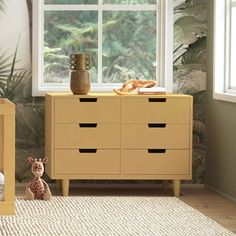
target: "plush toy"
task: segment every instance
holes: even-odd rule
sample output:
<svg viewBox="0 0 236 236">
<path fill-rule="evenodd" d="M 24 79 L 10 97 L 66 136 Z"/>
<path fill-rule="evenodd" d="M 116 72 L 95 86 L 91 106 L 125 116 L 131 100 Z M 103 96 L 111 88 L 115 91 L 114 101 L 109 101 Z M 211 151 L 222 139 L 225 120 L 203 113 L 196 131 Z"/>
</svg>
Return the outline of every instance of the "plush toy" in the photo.
<svg viewBox="0 0 236 236">
<path fill-rule="evenodd" d="M 43 160 L 39 159 L 39 160 L 30 158 L 29 156 L 28 161 L 32 166 L 31 165 L 31 170 L 35 177 L 29 182 L 28 182 L 26 186 L 24 199 L 27 200 L 32 200 L 36 199 L 45 200 L 50 200 L 50 199 L 52 195 L 50 189 L 48 185 L 41 177 L 43 175 L 44 171 L 44 166 L 43 164 L 47 162 L 47 157 L 43 158 Z"/>
</svg>

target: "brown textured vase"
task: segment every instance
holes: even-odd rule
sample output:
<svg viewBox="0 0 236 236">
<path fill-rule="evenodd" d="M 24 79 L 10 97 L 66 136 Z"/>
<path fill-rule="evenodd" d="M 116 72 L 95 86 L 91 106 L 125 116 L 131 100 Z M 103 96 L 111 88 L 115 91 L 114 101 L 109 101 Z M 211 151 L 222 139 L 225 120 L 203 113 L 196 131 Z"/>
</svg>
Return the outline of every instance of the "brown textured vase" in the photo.
<svg viewBox="0 0 236 236">
<path fill-rule="evenodd" d="M 90 88 L 90 83 L 89 74 L 87 70 L 82 71 L 82 70 L 80 71 L 72 71 L 71 73 L 70 88 L 73 94 L 78 95 L 85 95 L 89 92 Z"/>
<path fill-rule="evenodd" d="M 70 56 L 71 60 L 70 61 L 71 75 L 70 84 L 70 88 L 73 94 L 78 95 L 85 95 L 89 92 L 90 88 L 90 80 L 89 73 L 88 71 L 90 67 L 89 62 L 89 55 L 87 54 L 82 53 L 80 54 L 73 54 Z"/>
</svg>

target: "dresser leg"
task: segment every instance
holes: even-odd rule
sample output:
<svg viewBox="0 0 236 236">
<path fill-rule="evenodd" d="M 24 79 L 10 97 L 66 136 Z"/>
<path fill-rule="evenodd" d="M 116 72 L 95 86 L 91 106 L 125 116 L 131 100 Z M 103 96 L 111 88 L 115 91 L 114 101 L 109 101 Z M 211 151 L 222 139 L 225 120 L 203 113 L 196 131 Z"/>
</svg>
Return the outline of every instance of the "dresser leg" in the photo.
<svg viewBox="0 0 236 236">
<path fill-rule="evenodd" d="M 168 188 L 168 180 L 163 180 L 162 182 L 162 186 L 163 190 L 167 190 Z"/>
<path fill-rule="evenodd" d="M 62 179 L 62 192 L 63 196 L 68 196 L 69 190 L 69 180 L 67 179 Z"/>
<path fill-rule="evenodd" d="M 174 196 L 179 197 L 180 193 L 180 180 L 173 180 L 173 186 L 174 192 Z"/>
</svg>

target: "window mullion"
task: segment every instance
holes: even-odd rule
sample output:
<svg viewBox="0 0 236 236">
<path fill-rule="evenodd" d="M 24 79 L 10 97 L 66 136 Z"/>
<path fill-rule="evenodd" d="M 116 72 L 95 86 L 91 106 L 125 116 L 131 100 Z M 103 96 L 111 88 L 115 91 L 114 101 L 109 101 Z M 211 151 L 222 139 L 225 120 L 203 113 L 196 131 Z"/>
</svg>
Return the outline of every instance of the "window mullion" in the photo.
<svg viewBox="0 0 236 236">
<path fill-rule="evenodd" d="M 103 28 L 103 9 L 102 11 L 103 0 L 99 0 L 98 15 L 98 84 L 102 84 L 102 49 L 103 51 L 102 47 L 103 35 L 102 36 Z"/>
<path fill-rule="evenodd" d="M 229 47 L 228 51 L 229 57 L 229 75 L 228 86 L 227 88 L 231 90 L 234 90 L 234 93 L 236 93 L 236 89 L 235 86 L 231 85 L 233 84 L 233 81 L 232 81 L 235 74 L 235 70 L 233 65 L 234 65 L 235 52 L 234 43 L 235 43 L 233 38 L 236 36 L 234 36 L 235 32 L 234 30 L 235 24 L 235 19 L 233 16 L 233 9 L 236 9 L 236 2 L 232 2 L 231 0 L 230 13 L 230 21 L 229 30 L 230 28 L 229 37 Z"/>
<path fill-rule="evenodd" d="M 159 66 L 156 68 L 159 69 L 159 73 L 156 75 L 159 75 L 159 85 L 165 87 L 167 92 L 172 92 L 173 80 L 173 25 L 173 1 L 159 0 L 159 6 L 158 4 L 159 12 L 159 17 L 158 15 L 159 23 L 159 29 L 158 33 L 157 40 L 160 40 L 158 49 L 159 50 L 157 59 L 159 59 Z"/>
<path fill-rule="evenodd" d="M 219 100 L 231 102 L 236 102 L 236 93 L 234 89 L 230 84 L 230 75 L 231 71 L 230 64 L 232 59 L 230 53 L 230 48 L 232 45 L 231 33 L 232 29 L 231 20 L 231 13 L 232 7 L 235 3 L 230 0 L 222 1 L 214 0 L 214 16 L 213 20 L 214 24 L 213 33 L 214 31 L 213 54 L 213 98 Z"/>
<path fill-rule="evenodd" d="M 236 7 L 236 1 L 232 1 L 231 4 L 232 7 Z"/>
<path fill-rule="evenodd" d="M 229 88 L 230 69 L 230 53 L 231 41 L 230 37 L 231 33 L 231 11 L 230 7 L 231 3 L 230 4 L 231 0 L 226 0 L 225 3 L 225 12 L 226 10 L 225 17 L 225 54 L 225 59 L 224 63 L 225 77 L 227 79 L 224 79 L 224 90 L 222 91 L 226 92 Z"/>
<path fill-rule="evenodd" d="M 162 68 L 161 64 L 162 54 L 162 37 L 160 37 L 162 32 L 162 25 L 161 8 L 161 3 L 162 2 L 158 1 L 156 22 L 156 81 L 158 85 L 158 86 L 162 86 L 161 77 L 162 79 Z"/>
</svg>

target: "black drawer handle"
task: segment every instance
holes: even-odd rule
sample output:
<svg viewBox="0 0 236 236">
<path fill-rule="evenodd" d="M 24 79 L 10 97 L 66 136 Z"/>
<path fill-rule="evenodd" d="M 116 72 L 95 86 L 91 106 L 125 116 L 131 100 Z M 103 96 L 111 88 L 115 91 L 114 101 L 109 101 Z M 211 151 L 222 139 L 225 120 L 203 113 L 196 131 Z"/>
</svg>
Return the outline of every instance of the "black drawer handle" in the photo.
<svg viewBox="0 0 236 236">
<path fill-rule="evenodd" d="M 97 102 L 97 98 L 79 98 L 80 102 Z"/>
<path fill-rule="evenodd" d="M 148 149 L 148 153 L 165 153 L 166 151 L 166 149 Z"/>
<path fill-rule="evenodd" d="M 97 127 L 97 123 L 81 123 L 78 125 L 82 128 L 96 128 Z"/>
<path fill-rule="evenodd" d="M 150 128 L 165 128 L 166 126 L 166 124 L 164 123 L 149 123 L 148 126 Z"/>
<path fill-rule="evenodd" d="M 148 98 L 149 102 L 166 102 L 166 98 Z"/>
<path fill-rule="evenodd" d="M 79 152 L 82 153 L 96 153 L 97 151 L 97 149 L 79 149 Z"/>
</svg>

